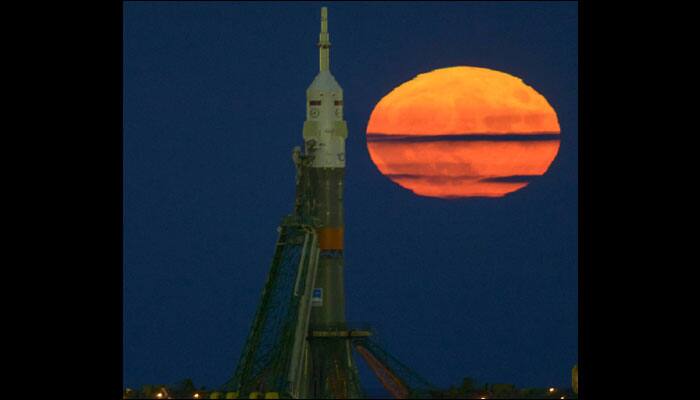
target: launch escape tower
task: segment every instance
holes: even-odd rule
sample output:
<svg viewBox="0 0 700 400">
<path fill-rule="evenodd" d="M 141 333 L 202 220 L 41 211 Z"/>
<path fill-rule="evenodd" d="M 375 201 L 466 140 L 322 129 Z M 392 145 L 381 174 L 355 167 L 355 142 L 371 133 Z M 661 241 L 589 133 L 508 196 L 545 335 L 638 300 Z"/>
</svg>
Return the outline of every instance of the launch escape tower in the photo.
<svg viewBox="0 0 700 400">
<path fill-rule="evenodd" d="M 387 390 L 396 398 L 425 397 L 434 387 L 390 355 L 371 339 L 372 331 L 348 326 L 345 319 L 343 236 L 343 184 L 345 168 L 345 140 L 347 136 L 347 125 L 343 117 L 343 90 L 330 72 L 330 43 L 327 25 L 327 10 L 324 6 L 321 10 L 321 30 L 318 43 L 320 60 L 319 72 L 306 91 L 306 118 L 303 128 L 304 152 L 298 147 L 293 148 L 292 157 L 296 170 L 296 190 L 294 212 L 282 219 L 270 269 L 252 326 L 234 375 L 222 388 L 230 393 L 228 398 L 244 398 L 262 396 L 266 393 L 283 398 L 363 398 L 352 349 L 364 359 Z"/>
</svg>

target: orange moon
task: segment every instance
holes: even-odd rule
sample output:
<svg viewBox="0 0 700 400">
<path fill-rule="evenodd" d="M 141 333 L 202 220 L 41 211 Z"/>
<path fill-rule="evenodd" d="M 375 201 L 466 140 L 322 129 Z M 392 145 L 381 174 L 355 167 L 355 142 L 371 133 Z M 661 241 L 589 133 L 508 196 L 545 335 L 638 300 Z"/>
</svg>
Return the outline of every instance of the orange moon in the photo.
<svg viewBox="0 0 700 400">
<path fill-rule="evenodd" d="M 506 73 L 484 68 L 460 66 L 440 69 L 421 74 L 399 86 L 382 98 L 371 113 L 366 132 L 368 150 L 372 160 L 381 173 L 399 185 L 421 196 L 444 198 L 479 197 L 501 197 L 523 188 L 535 177 L 544 174 L 558 153 L 560 141 L 560 128 L 556 112 L 544 97 L 520 79 Z"/>
</svg>

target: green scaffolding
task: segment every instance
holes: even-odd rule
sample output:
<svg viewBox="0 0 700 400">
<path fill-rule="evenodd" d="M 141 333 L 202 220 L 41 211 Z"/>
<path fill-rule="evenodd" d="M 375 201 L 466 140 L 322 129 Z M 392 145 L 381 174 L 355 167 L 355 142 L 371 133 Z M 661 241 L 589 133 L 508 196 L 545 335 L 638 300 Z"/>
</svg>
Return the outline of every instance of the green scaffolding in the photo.
<svg viewBox="0 0 700 400">
<path fill-rule="evenodd" d="M 223 390 L 238 392 L 239 396 L 243 397 L 252 392 L 271 392 L 288 393 L 290 384 L 290 368 L 292 368 L 296 341 L 305 340 L 305 333 L 298 326 L 308 317 L 299 314 L 303 299 L 309 300 L 308 275 L 317 260 L 319 250 L 315 238 L 315 233 L 311 227 L 290 216 L 285 219 L 279 229 L 279 236 L 268 276 L 257 311 L 234 376 L 223 386 Z"/>
</svg>

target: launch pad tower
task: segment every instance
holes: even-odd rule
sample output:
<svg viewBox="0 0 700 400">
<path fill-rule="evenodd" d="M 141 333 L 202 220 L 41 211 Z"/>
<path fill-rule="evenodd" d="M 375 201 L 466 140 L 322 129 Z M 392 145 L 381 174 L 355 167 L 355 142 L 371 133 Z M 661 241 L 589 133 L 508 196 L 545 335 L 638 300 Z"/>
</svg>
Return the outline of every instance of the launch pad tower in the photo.
<svg viewBox="0 0 700 400">
<path fill-rule="evenodd" d="M 345 314 L 344 273 L 344 256 L 343 185 L 345 169 L 345 142 L 348 131 L 343 115 L 343 90 L 330 72 L 330 40 L 328 30 L 327 10 L 324 6 L 321 10 L 321 29 L 317 45 L 319 49 L 319 71 L 306 92 L 306 119 L 303 126 L 304 151 L 299 147 L 293 148 L 292 157 L 296 170 L 296 190 L 294 211 L 282 220 L 270 270 L 252 326 L 234 375 L 224 386 L 228 398 L 256 398 L 266 393 L 283 398 L 363 398 L 353 353 L 353 349 L 365 360 L 387 390 L 396 398 L 423 397 L 432 386 L 383 350 L 379 345 L 371 340 L 372 331 L 347 325 Z"/>
</svg>

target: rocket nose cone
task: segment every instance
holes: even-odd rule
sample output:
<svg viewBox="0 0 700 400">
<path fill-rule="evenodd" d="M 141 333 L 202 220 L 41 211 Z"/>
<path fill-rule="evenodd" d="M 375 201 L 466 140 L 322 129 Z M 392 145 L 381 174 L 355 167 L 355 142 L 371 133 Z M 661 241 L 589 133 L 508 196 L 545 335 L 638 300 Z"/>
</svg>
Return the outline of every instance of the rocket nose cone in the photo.
<svg viewBox="0 0 700 400">
<path fill-rule="evenodd" d="M 342 90 L 340 86 L 328 69 L 327 70 L 319 72 L 307 90 L 330 91 L 340 91 Z"/>
</svg>

